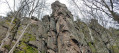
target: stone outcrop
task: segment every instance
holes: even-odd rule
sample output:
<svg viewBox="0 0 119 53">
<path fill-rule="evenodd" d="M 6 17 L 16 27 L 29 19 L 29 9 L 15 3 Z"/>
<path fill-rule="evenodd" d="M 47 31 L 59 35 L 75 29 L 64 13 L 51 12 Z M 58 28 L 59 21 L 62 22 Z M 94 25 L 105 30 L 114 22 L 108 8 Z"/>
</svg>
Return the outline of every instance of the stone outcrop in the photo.
<svg viewBox="0 0 119 53">
<path fill-rule="evenodd" d="M 27 24 L 31 22 L 31 23 L 26 30 L 24 34 L 24 35 L 15 48 L 13 53 L 118 53 L 119 51 L 119 35 L 119 30 L 111 29 L 106 29 L 100 25 L 98 24 L 97 20 L 92 19 L 90 23 L 91 24 L 87 24 L 79 20 L 75 21 L 73 21 L 73 15 L 71 13 L 63 3 L 62 5 L 59 1 L 55 1 L 51 6 L 53 11 L 51 15 L 52 16 L 47 15 L 42 18 L 42 20 L 38 20 L 35 18 L 29 19 L 31 18 L 23 18 L 22 20 L 18 18 L 14 20 L 13 25 L 12 23 L 12 28 L 10 32 L 10 36 L 9 38 L 10 42 L 11 43 L 7 42 L 9 44 L 5 44 L 1 50 L 0 48 L 0 53 L 8 53 L 8 52 L 13 46 L 18 39 L 20 35 L 23 31 L 23 30 Z M 3 19 L 3 21 L 0 21 L 0 39 L 1 40 L 4 38 L 8 28 L 9 21 L 6 20 L 8 19 Z M 0 43 L 2 42 L 0 40 Z M 0 20 L 2 20 L 1 18 Z"/>
</svg>

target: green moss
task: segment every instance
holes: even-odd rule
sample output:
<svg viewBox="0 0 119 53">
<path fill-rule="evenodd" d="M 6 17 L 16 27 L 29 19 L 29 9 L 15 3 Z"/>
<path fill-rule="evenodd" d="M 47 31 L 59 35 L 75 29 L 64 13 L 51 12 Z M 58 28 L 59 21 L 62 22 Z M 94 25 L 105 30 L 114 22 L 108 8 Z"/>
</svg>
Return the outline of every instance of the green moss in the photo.
<svg viewBox="0 0 119 53">
<path fill-rule="evenodd" d="M 37 49 L 30 46 L 27 46 L 27 48 L 26 53 L 38 53 L 38 50 Z"/>
<path fill-rule="evenodd" d="M 11 18 L 9 17 L 4 17 L 6 18 L 6 22 L 10 22 L 11 20 Z"/>
<path fill-rule="evenodd" d="M 115 53 L 119 53 L 119 49 L 118 46 L 112 46 L 113 48 L 113 52 Z"/>
<path fill-rule="evenodd" d="M 31 46 L 28 45 L 22 41 L 18 47 L 22 50 L 20 50 L 18 49 L 13 52 L 15 53 L 38 53 L 38 52 L 37 48 L 35 48 Z"/>
<path fill-rule="evenodd" d="M 4 45 L 4 48 L 8 49 L 9 50 L 10 50 L 10 46 L 8 45 Z"/>
<path fill-rule="evenodd" d="M 22 39 L 25 40 L 27 39 L 27 41 L 35 41 L 36 40 L 35 36 L 31 34 L 25 33 L 24 35 L 26 36 Z"/>
<path fill-rule="evenodd" d="M 21 34 L 21 31 L 19 29 L 17 33 L 20 34 Z"/>
<path fill-rule="evenodd" d="M 5 22 L 5 25 L 6 23 L 9 27 L 10 23 L 11 22 Z"/>
<path fill-rule="evenodd" d="M 38 52 L 37 48 L 31 47 L 33 46 L 29 46 L 27 43 L 26 45 L 26 42 L 31 41 L 35 41 L 36 39 L 34 35 L 27 33 L 25 33 L 23 38 L 20 43 L 18 47 L 14 52 L 15 53 L 38 53 Z"/>
<path fill-rule="evenodd" d="M 91 49 L 92 53 L 96 53 L 96 49 L 91 43 L 90 41 L 88 44 Z"/>
<path fill-rule="evenodd" d="M 0 24 L 1 25 L 5 23 L 4 21 L 1 21 Z"/>
<path fill-rule="evenodd" d="M 15 50 L 13 53 L 24 53 L 24 51 Z"/>
<path fill-rule="evenodd" d="M 23 38 L 22 41 L 26 42 L 31 41 L 35 41 L 36 39 L 34 35 L 27 33 L 25 33 Z"/>
<path fill-rule="evenodd" d="M 13 24 L 17 24 L 15 23 L 19 22 L 21 21 L 17 18 L 16 17 L 13 21 Z"/>
</svg>

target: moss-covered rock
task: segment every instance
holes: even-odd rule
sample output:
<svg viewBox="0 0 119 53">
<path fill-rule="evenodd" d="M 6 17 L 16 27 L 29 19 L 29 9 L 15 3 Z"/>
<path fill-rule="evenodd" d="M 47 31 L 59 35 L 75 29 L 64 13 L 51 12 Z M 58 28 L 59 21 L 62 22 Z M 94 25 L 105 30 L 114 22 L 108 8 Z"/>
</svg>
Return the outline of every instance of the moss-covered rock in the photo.
<svg viewBox="0 0 119 53">
<path fill-rule="evenodd" d="M 8 38 L 10 41 L 6 43 L 3 47 L 3 51 L 5 51 L 5 49 L 10 50 L 16 42 L 20 36 L 23 32 L 23 31 L 28 24 L 31 23 L 28 27 L 23 35 L 23 36 L 17 45 L 14 51 L 14 53 L 48 53 L 119 53 L 119 30 L 113 29 L 110 30 L 105 28 L 99 24 L 97 20 L 94 19 L 90 21 L 92 22 L 86 23 L 79 20 L 75 21 L 73 21 L 73 16 L 70 11 L 69 12 L 65 5 L 60 3 L 60 2 L 57 1 L 52 4 L 53 13 L 49 16 L 47 15 L 42 18 L 42 20 L 37 20 L 33 18 L 24 17 L 23 16 L 22 21 L 21 20 L 20 22 L 21 18 L 15 18 L 12 25 L 10 27 L 10 20 L 14 17 L 6 17 L 4 21 L 0 21 L 0 40 L 3 40 L 3 38 L 5 38 L 6 33 L 9 27 L 11 28 L 10 32 L 10 36 Z M 19 24 L 19 25 L 16 24 L 20 23 Z M 9 43 L 9 45 L 6 44 Z M 8 52 L 9 51 L 5 52 L 8 53 Z M 1 41 L 0 42 L 1 45 Z"/>
<path fill-rule="evenodd" d="M 37 48 L 35 48 L 31 46 L 28 45 L 22 41 L 21 43 L 20 41 L 20 45 L 16 48 L 18 49 L 15 49 L 14 53 L 38 53 L 38 52 Z"/>
</svg>

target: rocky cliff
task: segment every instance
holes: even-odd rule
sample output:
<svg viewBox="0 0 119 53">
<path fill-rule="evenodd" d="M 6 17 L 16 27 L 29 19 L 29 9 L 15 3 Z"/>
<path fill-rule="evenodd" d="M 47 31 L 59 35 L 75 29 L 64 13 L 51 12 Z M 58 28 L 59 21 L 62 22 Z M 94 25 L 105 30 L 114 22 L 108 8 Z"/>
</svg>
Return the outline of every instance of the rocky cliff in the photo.
<svg viewBox="0 0 119 53">
<path fill-rule="evenodd" d="M 21 19 L 17 18 L 14 21 L 11 28 L 13 28 L 10 31 L 10 35 L 7 40 L 8 41 L 4 41 L 4 44 L 2 48 L 0 48 L 0 53 L 8 53 L 12 48 L 16 42 L 19 38 L 22 33 L 23 33 L 23 36 L 20 40 L 18 44 L 16 45 L 14 50 L 13 53 L 119 53 L 119 30 L 113 29 L 107 29 L 98 24 L 97 20 L 92 19 L 90 23 L 86 24 L 86 23 L 79 21 L 81 20 L 73 21 L 73 16 L 70 11 L 69 11 L 65 5 L 66 4 L 61 4 L 58 0 L 51 5 L 53 11 L 51 15 L 47 15 L 42 18 L 42 20 L 36 20 L 28 18 L 23 18 L 21 22 Z M 8 19 L 7 18 L 5 19 L 1 18 L 0 21 L 0 42 L 1 44 L 4 37 L 5 39 L 5 36 L 9 27 L 8 27 L 10 23 Z M 24 34 L 23 31 L 25 28 L 30 22 L 32 22 L 31 23 L 25 31 L 25 33 Z"/>
</svg>

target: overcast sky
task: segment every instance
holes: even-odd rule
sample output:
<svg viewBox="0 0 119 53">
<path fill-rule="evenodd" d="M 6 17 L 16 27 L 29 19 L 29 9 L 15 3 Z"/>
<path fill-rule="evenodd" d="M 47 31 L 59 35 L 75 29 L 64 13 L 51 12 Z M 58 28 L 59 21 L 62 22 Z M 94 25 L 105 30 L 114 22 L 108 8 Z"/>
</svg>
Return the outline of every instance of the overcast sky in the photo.
<svg viewBox="0 0 119 53">
<path fill-rule="evenodd" d="M 77 9 L 77 7 L 72 3 L 69 2 L 70 0 L 59 0 L 62 3 L 66 4 L 67 7 L 68 7 L 68 9 L 71 11 L 72 14 L 73 14 L 74 18 L 76 18 L 78 16 L 78 18 L 80 18 L 80 19 L 87 19 L 86 21 L 88 20 L 89 17 L 85 17 L 81 15 L 81 11 L 80 10 L 84 10 L 85 9 L 85 10 L 88 10 L 89 9 L 84 7 L 83 3 L 81 2 L 81 0 L 76 0 L 77 2 L 76 2 L 78 5 L 80 9 L 80 10 Z M 0 0 L 0 16 L 6 16 L 7 13 L 11 11 L 10 8 L 13 10 L 13 7 L 14 7 L 14 0 L 7 0 L 8 1 L 8 4 L 6 3 L 6 0 Z M 106 25 L 107 27 L 110 27 L 110 26 L 112 27 L 116 25 L 114 24 L 113 23 L 116 23 L 112 21 L 112 19 L 108 18 L 107 20 L 109 21 L 109 23 L 106 22 Z M 46 10 L 43 10 L 43 15 L 50 14 L 52 13 L 51 6 L 48 6 L 49 9 L 50 9 L 50 10 L 48 10 L 46 9 Z M 55 2 L 55 0 L 47 0 L 46 3 L 48 3 L 48 5 L 51 5 L 53 2 Z M 18 5 L 20 3 L 18 2 L 19 0 L 15 0 L 16 1 L 16 8 L 15 9 L 17 8 Z M 10 5 L 10 8 L 9 8 L 8 4 Z M 89 15 L 85 13 L 85 15 Z M 112 24 L 110 22 L 112 22 Z M 101 23 L 100 21 L 99 21 Z M 105 17 L 106 18 L 106 17 Z"/>
<path fill-rule="evenodd" d="M 13 10 L 13 7 L 14 7 L 14 0 L 7 0 L 8 1 L 8 4 L 7 3 L 6 0 L 0 0 L 0 16 L 6 16 L 7 12 L 11 11 L 10 8 Z M 59 0 L 61 3 L 67 4 L 68 7 L 68 1 L 67 0 Z M 47 3 L 49 3 L 50 4 L 53 3 L 55 0 L 47 0 Z M 15 0 L 16 1 L 16 7 L 17 7 L 18 3 L 19 0 Z M 8 4 L 10 5 L 10 8 L 9 7 Z"/>
<path fill-rule="evenodd" d="M 5 14 L 9 11 L 10 11 L 9 7 L 7 6 L 9 5 L 7 5 L 5 0 L 0 0 L 0 16 L 5 16 Z M 11 8 L 12 6 L 13 8 L 13 1 L 11 0 L 7 0 L 9 3 Z"/>
<path fill-rule="evenodd" d="M 8 4 L 7 4 L 6 0 L 0 0 L 0 6 L 1 8 L 0 8 L 0 16 L 6 16 L 6 14 L 12 10 L 13 11 L 13 8 L 14 8 L 14 0 L 7 0 L 8 1 Z M 80 14 L 79 12 L 75 12 L 76 11 L 76 8 L 74 6 L 71 5 L 69 5 L 69 0 L 59 0 L 62 3 L 66 4 L 66 5 L 70 11 L 72 11 L 72 14 L 76 14 L 74 16 L 77 16 L 78 14 Z M 49 11 L 46 9 L 46 10 L 44 10 L 44 12 L 43 12 L 45 16 L 46 14 L 51 14 L 52 10 L 51 10 L 51 6 L 48 6 L 48 8 L 50 9 L 50 11 Z M 48 5 L 51 5 L 52 3 L 55 2 L 55 0 L 48 0 L 45 2 L 48 3 Z M 15 6 L 16 8 L 15 9 L 16 9 L 19 3 L 19 0 L 15 0 L 16 6 Z M 10 8 L 9 7 L 8 4 L 10 5 Z M 81 15 L 80 15 L 80 18 L 81 18 Z M 11 10 L 10 9 L 11 8 Z M 45 12 L 45 11 L 47 11 Z M 80 1 L 80 0 L 79 0 Z M 81 4 L 81 3 L 80 4 Z M 71 9 L 72 8 L 72 9 Z M 76 15 L 77 14 L 77 15 Z"/>
</svg>

